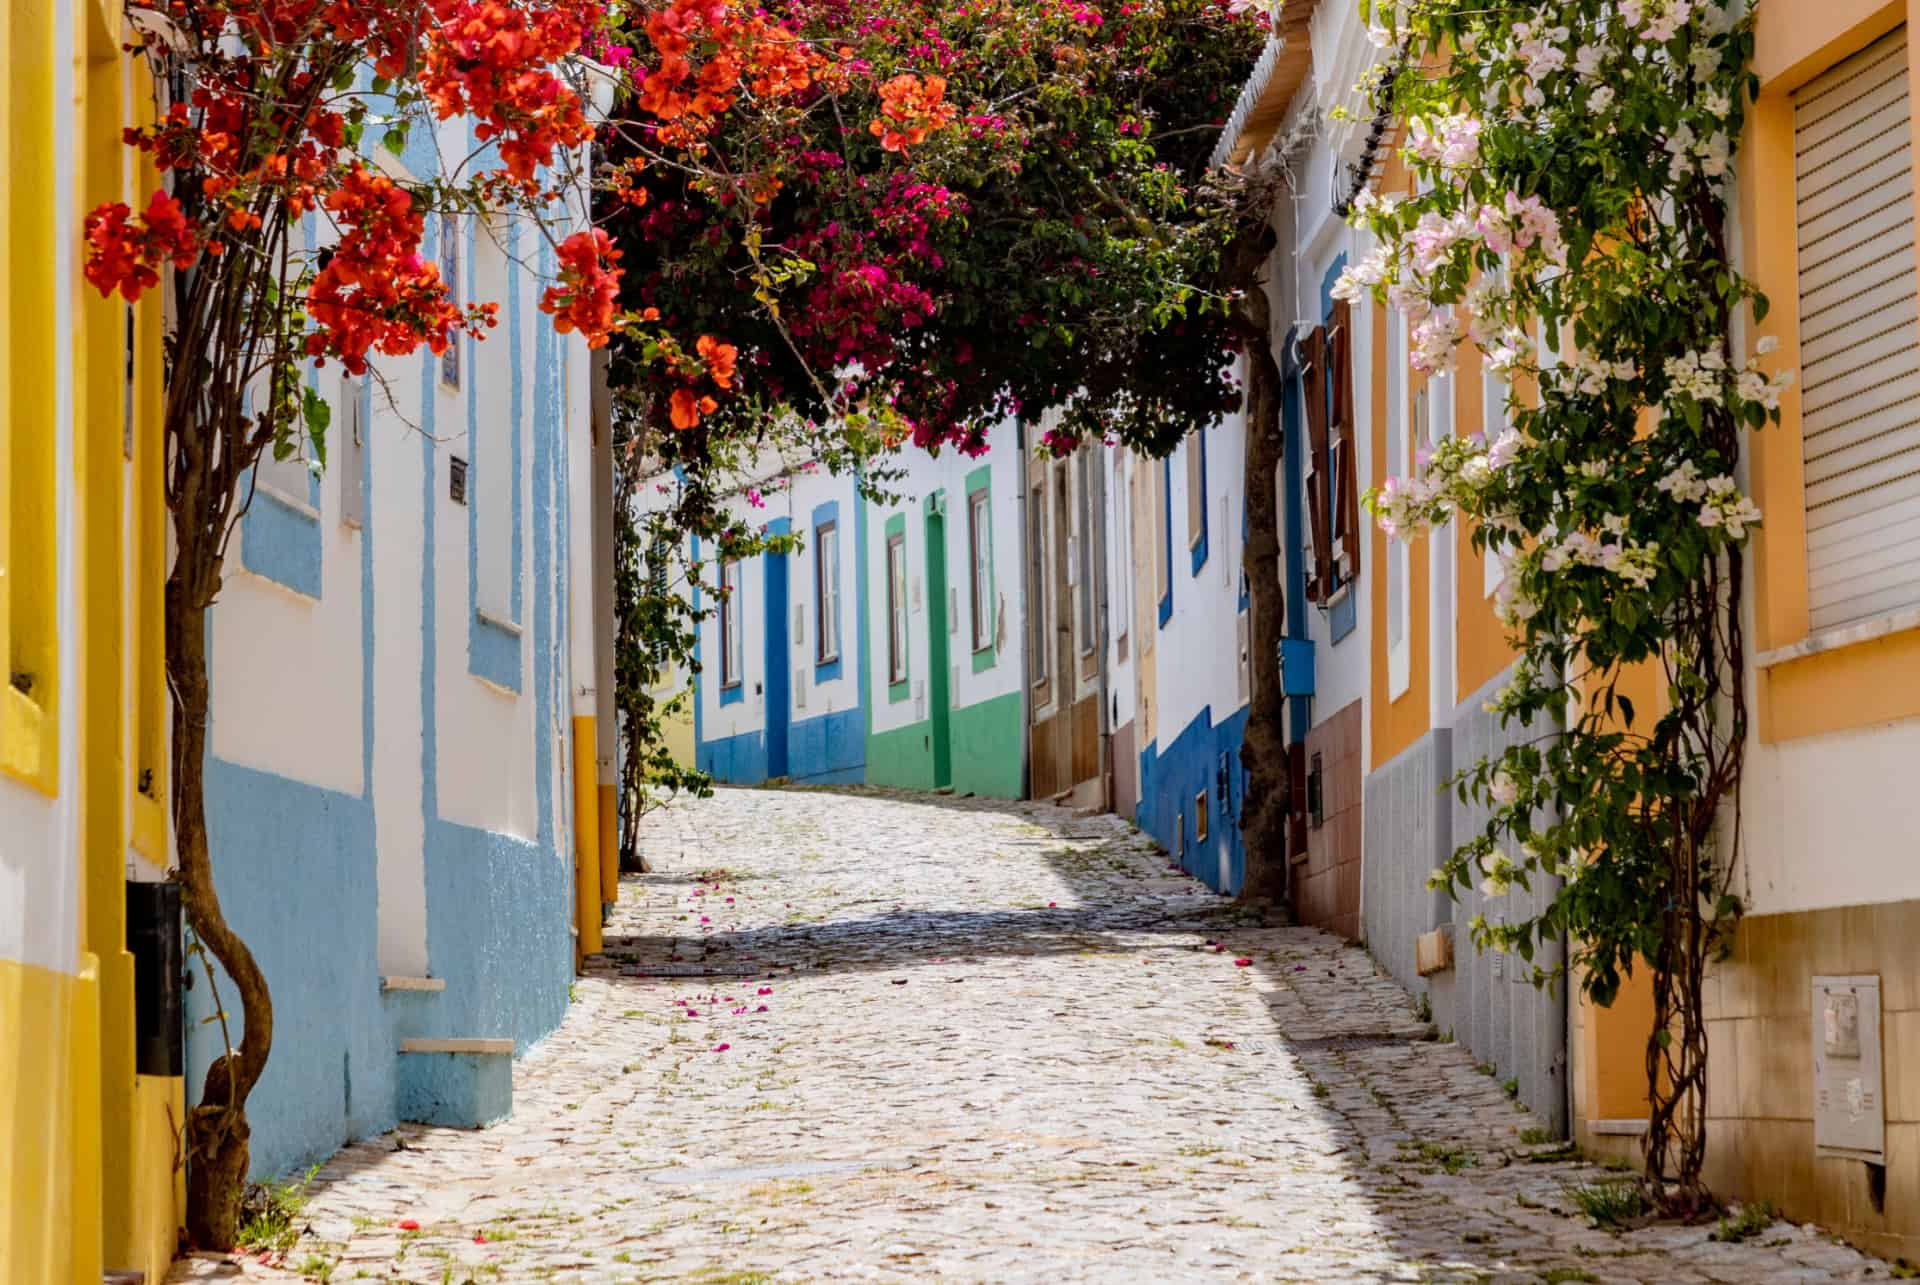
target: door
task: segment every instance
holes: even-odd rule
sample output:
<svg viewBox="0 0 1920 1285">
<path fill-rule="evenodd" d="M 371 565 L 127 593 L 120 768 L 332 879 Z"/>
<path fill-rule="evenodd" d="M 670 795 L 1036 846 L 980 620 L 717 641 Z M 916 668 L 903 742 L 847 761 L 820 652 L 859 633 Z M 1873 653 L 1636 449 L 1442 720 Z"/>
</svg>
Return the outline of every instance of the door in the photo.
<svg viewBox="0 0 1920 1285">
<path fill-rule="evenodd" d="M 768 553 L 763 556 L 766 564 L 765 645 L 765 729 L 768 779 L 786 777 L 789 773 L 788 750 L 788 729 L 791 716 L 790 698 L 789 559 L 784 553 Z"/>
<path fill-rule="evenodd" d="M 950 739 L 950 632 L 944 492 L 936 492 L 929 502 L 926 518 L 926 573 L 929 638 L 928 700 L 935 789 L 952 784 L 952 751 Z"/>
</svg>

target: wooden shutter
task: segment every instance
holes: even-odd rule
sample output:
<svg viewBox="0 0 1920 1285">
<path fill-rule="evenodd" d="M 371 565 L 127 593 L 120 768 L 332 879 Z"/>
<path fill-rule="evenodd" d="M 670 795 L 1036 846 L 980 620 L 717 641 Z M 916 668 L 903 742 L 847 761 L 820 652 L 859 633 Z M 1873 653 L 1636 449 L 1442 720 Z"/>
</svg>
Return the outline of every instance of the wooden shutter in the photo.
<svg viewBox="0 0 1920 1285">
<path fill-rule="evenodd" d="M 1303 342 L 1303 394 L 1306 405 L 1307 453 L 1303 474 L 1313 552 L 1306 595 L 1314 602 L 1324 602 L 1332 590 L 1331 539 L 1328 493 L 1329 433 L 1327 398 L 1328 346 L 1324 328 L 1316 327 Z"/>
<path fill-rule="evenodd" d="M 1827 629 L 1920 603 L 1920 325 L 1916 321 L 1916 271 L 1906 27 L 1902 26 L 1795 92 L 1796 187 L 1808 593 L 1811 628 Z"/>
<path fill-rule="evenodd" d="M 1333 536 L 1340 555 L 1335 571 L 1339 585 L 1356 578 L 1360 562 L 1357 473 L 1358 445 L 1353 402 L 1351 316 L 1348 302 L 1343 300 L 1334 304 L 1328 340 L 1329 376 L 1332 384 L 1333 422 L 1330 436 L 1334 467 L 1332 476 Z"/>
</svg>

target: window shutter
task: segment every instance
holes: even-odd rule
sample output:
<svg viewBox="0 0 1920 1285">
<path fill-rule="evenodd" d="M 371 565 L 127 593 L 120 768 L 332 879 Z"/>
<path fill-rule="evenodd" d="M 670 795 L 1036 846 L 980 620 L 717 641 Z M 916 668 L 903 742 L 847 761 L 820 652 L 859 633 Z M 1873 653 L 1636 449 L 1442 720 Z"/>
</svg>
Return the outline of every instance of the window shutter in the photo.
<svg viewBox="0 0 1920 1285">
<path fill-rule="evenodd" d="M 1347 300 L 1335 303 L 1329 334 L 1329 372 L 1333 390 L 1332 450 L 1336 463 L 1332 477 L 1333 533 L 1340 560 L 1336 570 L 1338 583 L 1348 583 L 1357 576 L 1360 565 L 1360 535 L 1357 478 L 1358 445 L 1353 402 L 1351 315 Z"/>
<path fill-rule="evenodd" d="M 1902 27 L 1832 68 L 1795 93 L 1798 259 L 1808 594 L 1811 628 L 1828 629 L 1920 603 L 1920 325 L 1916 324 L 1916 274 L 1906 27 Z"/>
<path fill-rule="evenodd" d="M 1324 327 L 1316 327 L 1303 342 L 1303 392 L 1306 405 L 1307 457 L 1303 474 L 1313 552 L 1307 592 L 1310 600 L 1323 603 L 1331 592 L 1331 541 L 1328 479 L 1326 473 L 1329 463 L 1329 431 L 1327 401 L 1328 344 Z"/>
</svg>

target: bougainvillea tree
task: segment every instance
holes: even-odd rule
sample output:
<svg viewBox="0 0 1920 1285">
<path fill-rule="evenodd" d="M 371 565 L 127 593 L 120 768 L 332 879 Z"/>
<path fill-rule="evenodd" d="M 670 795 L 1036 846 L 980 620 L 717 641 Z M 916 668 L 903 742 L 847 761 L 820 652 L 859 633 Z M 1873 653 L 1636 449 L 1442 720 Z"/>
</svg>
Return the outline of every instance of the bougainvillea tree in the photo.
<svg viewBox="0 0 1920 1285">
<path fill-rule="evenodd" d="M 1239 402 L 1225 350 L 1234 343 L 1219 259 L 1232 230 L 1231 203 L 1203 191 L 1206 160 L 1267 23 L 1229 0 L 1021 0 L 776 0 L 756 10 L 757 62 L 718 0 L 660 0 L 636 6 L 628 21 L 635 95 L 607 134 L 603 221 L 623 254 L 623 301 L 636 324 L 615 343 L 615 379 L 636 422 L 635 449 L 680 472 L 680 524 L 668 547 L 720 536 L 732 523 L 716 500 L 732 488 L 716 462 L 742 441 L 859 474 L 870 489 L 883 490 L 893 448 L 985 450 L 988 432 L 1009 417 L 1063 410 L 1051 448 L 1106 437 L 1158 454 Z"/>
<path fill-rule="evenodd" d="M 215 1061 L 185 1127 L 189 1236 L 201 1246 L 232 1245 L 249 1157 L 246 1103 L 267 1062 L 273 1039 L 273 1002 L 256 959 L 223 915 L 213 877 L 202 782 L 208 719 L 207 612 L 221 589 L 226 545 L 251 498 L 254 468 L 266 454 L 325 462 L 328 407 L 305 383 L 309 367 L 332 362 L 361 375 L 375 358 L 441 350 L 461 332 L 481 336 L 493 325 L 497 301 L 456 299 L 420 250 L 431 214 L 465 208 L 525 219 L 557 240 L 561 271 L 542 301 L 558 327 L 602 346 L 614 321 L 612 248 L 602 235 L 560 226 L 568 171 L 592 136 L 582 82 L 569 65 L 601 36 L 602 6 L 591 0 L 130 0 L 126 11 L 163 94 L 152 123 L 125 136 L 160 183 L 144 210 L 102 205 L 86 219 L 85 277 L 105 294 L 169 291 L 164 461 L 175 553 L 165 588 L 166 666 L 174 703 L 171 797 L 179 882 L 196 945 L 219 962 L 239 996 L 227 1054 Z M 470 119 L 475 139 L 494 145 L 482 170 L 456 157 L 437 173 L 411 174 L 376 157 L 404 150 L 407 133 L 456 116 Z"/>
<path fill-rule="evenodd" d="M 1341 295 L 1378 298 L 1407 317 L 1415 367 L 1444 371 L 1467 339 L 1522 390 L 1502 437 L 1450 437 L 1368 498 L 1382 527 L 1402 539 L 1459 517 L 1472 523 L 1474 543 L 1505 560 L 1499 610 L 1521 655 L 1494 706 L 1506 720 L 1558 724 L 1559 734 L 1518 744 L 1466 771 L 1460 786 L 1493 809 L 1487 828 L 1434 875 L 1437 886 L 1477 885 L 1494 900 L 1516 886 L 1545 893 L 1539 913 L 1475 918 L 1475 943 L 1530 958 L 1541 940 L 1565 935 L 1578 982 L 1604 1005 L 1633 967 L 1650 968 L 1656 1018 L 1648 1042 L 1648 1178 L 1681 1208 L 1702 1204 L 1707 1049 L 1702 1007 L 1704 971 L 1741 909 L 1729 886 L 1738 843 L 1738 792 L 1747 724 L 1740 603 L 1746 539 L 1761 515 L 1739 485 L 1742 435 L 1774 421 L 1786 372 L 1765 370 L 1766 343 L 1742 344 L 1767 303 L 1736 270 L 1728 240 L 1729 169 L 1751 94 L 1752 13 L 1747 0 L 1553 0 L 1511 7 L 1426 3 L 1371 8 L 1376 40 L 1401 52 L 1372 91 L 1407 122 L 1406 160 L 1428 189 L 1405 198 L 1362 197 L 1353 216 L 1379 246 L 1345 275 Z M 1656 708 L 1636 708 L 1628 692 L 1651 673 Z"/>
</svg>

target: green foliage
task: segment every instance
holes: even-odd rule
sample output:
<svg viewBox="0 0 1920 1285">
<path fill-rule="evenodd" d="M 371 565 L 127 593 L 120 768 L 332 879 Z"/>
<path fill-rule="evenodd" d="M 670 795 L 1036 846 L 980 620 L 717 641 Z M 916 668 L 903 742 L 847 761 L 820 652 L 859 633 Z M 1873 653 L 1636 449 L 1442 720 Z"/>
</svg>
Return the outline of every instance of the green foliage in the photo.
<svg viewBox="0 0 1920 1285">
<path fill-rule="evenodd" d="M 1767 1230 L 1778 1220 L 1769 1202 L 1759 1201 L 1743 1204 L 1736 1213 L 1722 1218 L 1709 1238 L 1715 1241 L 1727 1243 L 1738 1243 L 1751 1238 Z"/>
<path fill-rule="evenodd" d="M 238 1244 L 241 1249 L 256 1252 L 264 1251 L 285 1254 L 295 1245 L 302 1231 L 299 1218 L 309 1199 L 308 1190 L 320 1167 L 316 1164 L 298 1178 L 274 1182 L 249 1184 L 242 1198 Z"/>
<path fill-rule="evenodd" d="M 1644 1184 L 1636 1179 L 1619 1179 L 1566 1187 L 1566 1196 L 1594 1227 L 1619 1230 L 1649 1213 L 1651 1206 Z"/>
</svg>

